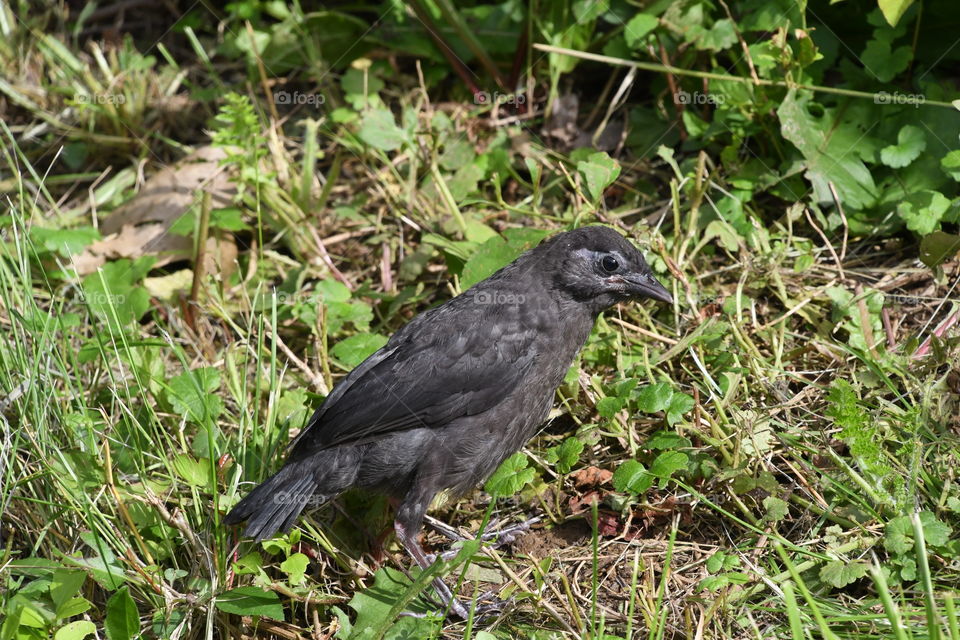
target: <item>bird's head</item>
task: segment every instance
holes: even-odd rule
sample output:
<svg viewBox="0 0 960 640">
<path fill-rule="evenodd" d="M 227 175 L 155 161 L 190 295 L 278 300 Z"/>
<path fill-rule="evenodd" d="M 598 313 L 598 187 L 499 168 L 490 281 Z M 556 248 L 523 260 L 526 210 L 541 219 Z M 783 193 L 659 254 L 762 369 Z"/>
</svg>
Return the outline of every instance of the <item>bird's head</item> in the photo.
<svg viewBox="0 0 960 640">
<path fill-rule="evenodd" d="M 673 299 L 668 290 L 654 278 L 651 270 L 640 251 L 611 228 L 602 226 L 588 226 L 556 235 L 541 247 L 550 253 L 554 264 L 553 285 L 579 301 L 589 303 L 598 312 L 626 299 L 649 298 L 672 304 Z"/>
</svg>

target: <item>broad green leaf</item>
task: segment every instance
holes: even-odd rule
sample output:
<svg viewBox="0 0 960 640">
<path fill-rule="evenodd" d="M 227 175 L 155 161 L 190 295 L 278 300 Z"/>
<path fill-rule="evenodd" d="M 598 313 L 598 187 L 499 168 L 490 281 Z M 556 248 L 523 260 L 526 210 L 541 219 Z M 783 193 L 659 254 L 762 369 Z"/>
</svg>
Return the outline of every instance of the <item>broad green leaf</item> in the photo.
<svg viewBox="0 0 960 640">
<path fill-rule="evenodd" d="M 84 297 L 91 311 L 99 318 L 107 322 L 107 326 L 114 332 L 122 330 L 141 318 L 150 307 L 149 295 L 145 289 L 138 285 L 155 260 L 151 257 L 131 261 L 124 259 L 106 263 L 98 271 L 87 276 L 83 280 Z"/>
<path fill-rule="evenodd" d="M 70 229 L 52 229 L 35 226 L 30 228 L 29 234 L 34 243 L 42 245 L 47 251 L 57 253 L 62 256 L 67 257 L 81 253 L 89 245 L 101 237 L 99 231 L 91 227 L 82 227 Z"/>
<path fill-rule="evenodd" d="M 888 522 L 885 528 L 884 546 L 887 550 L 897 554 L 903 554 L 912 553 L 914 546 L 914 528 L 909 514 L 892 519 Z M 919 517 L 923 530 L 925 542 L 928 547 L 936 547 L 945 545 L 949 541 L 952 530 L 950 526 L 938 520 L 935 514 L 929 511 L 921 511 Z"/>
<path fill-rule="evenodd" d="M 284 612 L 278 594 L 272 591 L 268 591 L 254 586 L 246 586 L 227 591 L 217 596 L 215 604 L 219 610 L 238 615 L 259 616 L 284 621 Z"/>
<path fill-rule="evenodd" d="M 645 413 L 653 413 L 666 410 L 670 404 L 673 393 L 669 383 L 656 383 L 658 384 L 648 385 L 638 391 L 636 397 L 636 405 L 639 410 Z"/>
<path fill-rule="evenodd" d="M 593 202 L 599 202 L 606 188 L 616 180 L 620 173 L 621 169 L 620 165 L 605 152 L 598 152 L 590 155 L 587 159 L 578 163 L 577 170 L 583 177 L 585 181 L 587 192 Z"/>
<path fill-rule="evenodd" d="M 838 560 L 834 560 L 826 563 L 820 568 L 819 575 L 820 579 L 836 588 L 842 588 L 854 582 L 867 574 L 869 567 L 866 563 L 860 562 L 850 562 Z"/>
<path fill-rule="evenodd" d="M 387 343 L 388 339 L 380 334 L 358 333 L 336 343 L 331 350 L 332 355 L 349 368 L 355 367 Z"/>
<path fill-rule="evenodd" d="M 789 506 L 787 502 L 774 496 L 767 496 L 762 503 L 766 511 L 763 517 L 763 521 L 776 523 L 785 518 L 788 514 L 789 510 Z"/>
<path fill-rule="evenodd" d="M 818 107 L 822 115 L 816 117 L 811 111 L 812 93 L 790 88 L 777 111 L 781 126 L 781 134 L 798 149 L 806 161 L 806 178 L 812 183 L 817 201 L 825 202 L 833 201 L 828 182 L 833 182 L 844 204 L 854 209 L 866 209 L 874 205 L 877 199 L 877 190 L 871 174 L 858 153 L 856 145 L 848 145 L 841 138 L 858 139 L 855 131 L 843 136 L 838 136 L 838 130 L 851 125 L 837 123 L 834 109 Z"/>
<path fill-rule="evenodd" d="M 578 24 L 582 24 L 593 21 L 605 13 L 609 10 L 609 0 L 574 0 L 572 4 L 573 12 Z"/>
<path fill-rule="evenodd" d="M 879 7 L 884 17 L 891 27 L 895 27 L 903 15 L 913 2 L 915 0 L 878 0 Z"/>
<path fill-rule="evenodd" d="M 166 398 L 176 412 L 185 416 L 197 424 L 210 424 L 218 418 L 222 410 L 222 399 L 215 393 L 220 387 L 220 375 L 218 370 L 212 367 L 205 367 L 184 372 L 174 377 L 167 383 Z"/>
<path fill-rule="evenodd" d="M 130 594 L 127 586 L 123 586 L 114 593 L 108 600 L 106 606 L 106 615 L 104 621 L 104 627 L 108 640 L 132 640 L 140 631 L 139 613 L 135 602 Z"/>
<path fill-rule="evenodd" d="M 502 236 L 491 237 L 480 245 L 467 261 L 461 274 L 460 282 L 463 289 L 467 289 L 488 277 L 517 258 L 522 253 L 535 246 L 547 233 L 546 231 L 527 229 L 518 229 L 507 232 Z M 482 304 L 497 302 L 494 295 L 487 299 L 481 298 L 478 302 Z M 501 300 L 509 305 L 523 302 L 516 298 Z"/>
<path fill-rule="evenodd" d="M 388 567 L 383 567 L 374 574 L 374 584 L 367 589 L 356 591 L 348 604 L 356 613 L 356 621 L 351 625 L 347 616 L 342 617 L 349 623 L 343 627 L 344 632 L 338 632 L 337 637 L 346 640 L 375 640 L 383 632 L 383 638 L 391 638 L 395 640 L 410 640 L 437 637 L 437 622 L 426 617 L 405 616 L 395 619 L 393 611 L 398 605 L 416 614 L 424 614 L 427 610 L 417 601 L 410 602 L 416 594 L 410 592 L 417 587 L 410 579 L 398 570 Z"/>
<path fill-rule="evenodd" d="M 949 234 L 941 231 L 936 231 L 922 238 L 920 249 L 920 259 L 927 266 L 931 268 L 935 267 L 952 258 L 960 251 L 960 235 Z"/>
<path fill-rule="evenodd" d="M 695 404 L 693 397 L 684 393 L 677 392 L 672 394 L 666 412 L 667 424 L 671 426 L 679 422 L 683 415 L 694 408 Z"/>
<path fill-rule="evenodd" d="M 940 164 L 943 171 L 952 177 L 956 181 L 960 182 L 960 150 L 955 150 L 946 154 L 941 160 Z"/>
<path fill-rule="evenodd" d="M 62 605 L 77 594 L 86 580 L 87 574 L 82 571 L 66 569 L 59 569 L 54 574 L 50 586 L 50 595 L 54 605 L 55 609 L 59 609 Z"/>
<path fill-rule="evenodd" d="M 243 219 L 243 212 L 237 207 L 226 207 L 211 210 L 209 223 L 210 227 L 221 229 L 228 231 L 239 231 L 251 228 Z"/>
<path fill-rule="evenodd" d="M 660 24 L 658 18 L 652 15 L 644 13 L 637 13 L 625 26 L 624 31 L 624 35 L 627 45 L 634 49 L 642 45 L 647 35 L 656 28 Z"/>
<path fill-rule="evenodd" d="M 900 168 L 905 167 L 915 160 L 925 149 L 927 144 L 926 137 L 922 129 L 913 125 L 905 125 L 898 133 L 898 141 L 896 145 L 889 145 L 881 150 L 881 161 L 886 165 L 893 168 Z"/>
<path fill-rule="evenodd" d="M 931 233 L 939 227 L 941 221 L 951 206 L 951 201 L 938 191 L 922 190 L 910 194 L 907 198 L 900 202 L 897 207 L 897 214 L 906 224 L 907 228 L 921 235 L 926 235 Z"/>
<path fill-rule="evenodd" d="M 570 436 L 561 445 L 549 448 L 546 453 L 547 459 L 555 464 L 558 472 L 562 474 L 567 474 L 579 460 L 580 455 L 584 447 L 584 443 L 574 436 Z"/>
<path fill-rule="evenodd" d="M 643 493 L 652 486 L 654 477 L 636 460 L 627 460 L 616 469 L 612 478 L 612 483 L 616 491 L 624 493 L 629 493 L 633 495 L 638 495 Z"/>
<path fill-rule="evenodd" d="M 291 555 L 284 561 L 280 565 L 280 570 L 287 574 L 289 583 L 295 586 L 301 585 L 304 582 L 306 570 L 309 564 L 309 557 L 302 553 L 296 553 Z"/>
<path fill-rule="evenodd" d="M 702 49 L 718 51 L 732 47 L 737 41 L 737 37 L 733 21 L 727 18 L 725 18 L 715 22 L 711 27 L 703 33 L 702 37 L 697 40 L 696 44 L 698 48 Z"/>
<path fill-rule="evenodd" d="M 211 469 L 209 459 L 204 459 L 198 460 L 187 454 L 179 454 L 173 458 L 173 466 L 175 471 L 180 478 L 189 485 L 195 487 L 209 489 L 213 486 Z"/>
<path fill-rule="evenodd" d="M 893 46 L 893 34 L 877 30 L 873 38 L 867 44 L 860 58 L 866 70 L 881 82 L 889 82 L 908 67 L 912 58 L 912 52 L 909 45 Z"/>
<path fill-rule="evenodd" d="M 622 410 L 626 400 L 624 398 L 613 396 L 609 396 L 602 398 L 597 402 L 596 407 L 598 414 L 605 419 L 611 419 L 621 410 Z"/>
<path fill-rule="evenodd" d="M 86 620 L 78 620 L 69 623 L 57 630 L 54 636 L 54 640 L 80 640 L 96 632 L 96 626 L 93 622 Z"/>
<path fill-rule="evenodd" d="M 665 479 L 670 477 L 675 473 L 686 468 L 688 460 L 688 456 L 682 452 L 674 451 L 665 451 L 658 455 L 651 465 L 650 472 L 654 476 Z"/>
<path fill-rule="evenodd" d="M 384 151 L 393 151 L 404 145 L 407 141 L 407 134 L 397 126 L 393 114 L 389 109 L 382 108 L 372 110 L 364 115 L 358 135 L 362 141 L 375 148 Z"/>
<path fill-rule="evenodd" d="M 494 497 L 507 497 L 515 494 L 527 484 L 533 481 L 536 475 L 535 469 L 530 467 L 528 458 L 521 452 L 517 452 L 505 460 L 486 482 L 484 486 L 485 490 Z"/>
<path fill-rule="evenodd" d="M 660 431 L 651 435 L 649 439 L 644 443 L 643 448 L 651 450 L 660 450 L 675 449 L 691 447 L 692 443 L 689 439 L 671 431 Z"/>
</svg>

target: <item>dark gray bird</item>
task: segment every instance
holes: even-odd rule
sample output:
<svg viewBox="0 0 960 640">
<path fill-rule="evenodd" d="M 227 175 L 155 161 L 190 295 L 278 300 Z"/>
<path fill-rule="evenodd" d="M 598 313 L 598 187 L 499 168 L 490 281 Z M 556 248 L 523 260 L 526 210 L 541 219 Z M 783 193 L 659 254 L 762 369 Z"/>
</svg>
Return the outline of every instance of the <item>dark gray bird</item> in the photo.
<svg viewBox="0 0 960 640">
<path fill-rule="evenodd" d="M 441 490 L 463 495 L 492 473 L 504 459 L 521 448 L 548 416 L 555 392 L 602 311 L 622 301 L 645 297 L 672 303 L 671 294 L 654 278 L 640 251 L 610 228 L 592 225 L 554 236 L 460 295 L 417 316 L 336 385 L 293 444 L 285 465 L 241 500 L 224 519 L 228 525 L 247 521 L 245 535 L 261 540 L 292 526 L 305 506 L 321 504 L 353 486 L 380 492 L 399 500 L 394 526 L 399 540 L 421 568 L 430 564 L 416 538 L 431 500 Z M 466 611 L 441 581 L 435 582 L 438 592 L 460 616 Z"/>
</svg>

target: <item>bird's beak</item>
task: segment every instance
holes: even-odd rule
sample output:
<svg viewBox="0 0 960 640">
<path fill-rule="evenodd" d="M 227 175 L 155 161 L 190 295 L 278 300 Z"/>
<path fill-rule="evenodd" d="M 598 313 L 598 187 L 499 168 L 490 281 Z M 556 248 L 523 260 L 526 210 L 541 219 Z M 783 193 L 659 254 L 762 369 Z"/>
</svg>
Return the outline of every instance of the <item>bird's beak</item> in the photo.
<svg viewBox="0 0 960 640">
<path fill-rule="evenodd" d="M 669 291 L 651 275 L 638 275 L 628 275 L 624 279 L 628 293 L 637 297 L 645 297 L 650 298 L 670 304 L 673 304 L 673 298 Z"/>
</svg>

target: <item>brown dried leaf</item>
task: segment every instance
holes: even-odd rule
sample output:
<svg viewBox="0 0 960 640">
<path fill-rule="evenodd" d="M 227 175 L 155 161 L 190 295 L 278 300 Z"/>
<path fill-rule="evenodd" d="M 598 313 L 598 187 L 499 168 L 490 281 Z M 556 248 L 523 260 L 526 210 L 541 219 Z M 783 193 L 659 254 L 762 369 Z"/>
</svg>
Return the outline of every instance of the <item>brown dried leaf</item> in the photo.
<svg viewBox="0 0 960 640">
<path fill-rule="evenodd" d="M 104 238 L 88 246 L 84 253 L 76 257 L 74 265 L 80 275 L 92 273 L 108 260 L 124 258 L 135 259 L 145 255 L 155 255 L 158 259 L 154 266 L 161 266 L 175 261 L 191 259 L 193 255 L 193 238 L 169 233 L 169 229 L 194 203 L 196 189 L 202 189 L 211 194 L 212 206 L 218 208 L 230 205 L 236 190 L 219 161 L 226 156 L 223 150 L 209 146 L 201 148 L 172 166 L 166 167 L 148 179 L 139 193 L 133 198 L 115 210 L 99 227 Z M 238 253 L 231 236 L 227 235 L 223 238 L 208 238 L 206 272 L 220 271 L 228 274 Z"/>
</svg>

